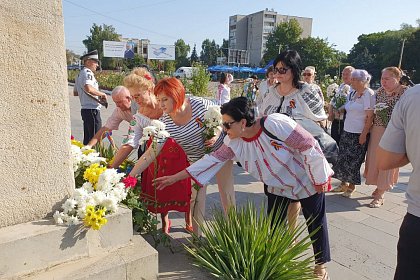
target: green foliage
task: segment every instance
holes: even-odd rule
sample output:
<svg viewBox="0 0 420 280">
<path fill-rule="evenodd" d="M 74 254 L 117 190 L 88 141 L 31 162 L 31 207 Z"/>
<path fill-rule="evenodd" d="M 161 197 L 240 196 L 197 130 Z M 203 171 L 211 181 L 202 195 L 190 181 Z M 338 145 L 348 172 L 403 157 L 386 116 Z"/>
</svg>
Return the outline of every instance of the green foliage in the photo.
<svg viewBox="0 0 420 280">
<path fill-rule="evenodd" d="M 70 82 L 75 82 L 76 79 L 78 75 L 79 71 L 80 70 L 67 70 L 68 80 Z"/>
<path fill-rule="evenodd" d="M 200 63 L 194 63 L 193 66 L 195 68 L 190 82 L 183 81 L 184 87 L 186 87 L 186 91 L 196 96 L 206 96 L 209 94 L 208 90 L 208 86 L 210 79 L 210 74 L 206 71 L 207 67 Z"/>
<path fill-rule="evenodd" d="M 95 78 L 96 78 L 100 87 L 100 88 L 104 89 L 111 90 L 117 86 L 122 85 L 124 76 L 126 75 L 124 73 L 105 71 L 100 72 L 95 74 Z"/>
<path fill-rule="evenodd" d="M 119 36 L 113 26 L 104 24 L 101 26 L 94 23 L 90 30 L 90 36 L 87 36 L 87 39 L 83 40 L 83 44 L 85 45 L 88 51 L 98 50 L 99 55 L 102 65 L 101 65 L 103 69 L 115 69 L 116 65 L 116 58 L 103 58 L 103 40 L 112 41 L 119 41 Z"/>
<path fill-rule="evenodd" d="M 302 236 L 306 230 L 306 224 L 301 224 L 295 229 L 290 229 L 284 221 L 280 223 L 278 213 L 274 216 L 276 227 L 271 226 L 273 215 L 266 217 L 264 208 L 258 211 L 253 203 L 249 202 L 246 206 L 236 210 L 231 207 L 226 218 L 222 211 L 215 211 L 214 220 L 200 225 L 205 237 L 195 242 L 190 242 L 191 248 L 185 246 L 187 251 L 194 257 L 196 265 L 209 270 L 211 274 L 220 279 L 274 279 L 278 280 L 287 279 L 314 279 L 312 264 L 314 257 L 307 254 L 312 244 L 309 236 Z M 294 244 L 297 238 L 302 239 Z"/>
<path fill-rule="evenodd" d="M 176 69 L 176 61 L 173 61 L 167 60 L 164 62 L 164 66 L 165 72 L 169 73 L 173 73 Z"/>
<path fill-rule="evenodd" d="M 80 58 L 80 56 L 76 54 L 72 51 L 68 49 L 66 49 L 66 61 L 67 65 L 76 64 L 77 64 Z"/>
<path fill-rule="evenodd" d="M 188 54 L 190 50 L 190 46 L 185 43 L 184 40 L 180 39 L 178 39 L 175 43 L 175 52 L 176 64 L 175 68 L 176 68 L 184 66 L 190 66 L 190 62 L 188 58 Z M 169 70 L 167 69 L 166 69 L 167 71 Z"/>
<path fill-rule="evenodd" d="M 135 54 L 134 57 L 134 59 L 124 59 L 122 62 L 123 66 L 121 67 L 128 69 L 132 69 L 142 64 L 145 64 L 145 59 L 141 56 L 137 54 Z"/>
<path fill-rule="evenodd" d="M 219 47 L 215 42 L 215 40 L 210 41 L 209 39 L 205 39 L 202 44 L 202 50 L 200 54 L 200 61 L 205 65 L 212 65 L 216 64 L 217 59 L 219 51 Z"/>
<path fill-rule="evenodd" d="M 329 74 L 322 76 L 319 76 L 319 85 L 323 94 L 325 102 L 329 102 L 331 98 L 328 96 L 327 95 L 327 87 L 332 84 L 335 83 L 339 85 L 341 84 L 341 82 L 339 76 L 330 76 Z"/>
<path fill-rule="evenodd" d="M 196 49 L 196 46 L 195 43 L 191 54 L 190 61 L 192 65 L 194 62 L 198 62 L 199 60 Z"/>
<path fill-rule="evenodd" d="M 282 51 L 292 48 L 292 45 L 298 41 L 303 31 L 296 19 L 292 19 L 288 21 L 280 23 L 268 36 L 266 44 L 266 49 L 265 53 L 263 57 L 264 61 L 268 61 L 274 58 Z"/>
</svg>

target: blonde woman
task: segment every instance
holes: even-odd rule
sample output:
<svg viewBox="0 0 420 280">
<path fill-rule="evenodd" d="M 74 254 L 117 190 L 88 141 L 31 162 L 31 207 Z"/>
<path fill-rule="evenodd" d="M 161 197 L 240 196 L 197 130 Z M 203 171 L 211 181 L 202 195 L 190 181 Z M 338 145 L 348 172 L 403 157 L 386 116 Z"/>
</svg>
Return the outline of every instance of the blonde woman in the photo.
<svg viewBox="0 0 420 280">
<path fill-rule="evenodd" d="M 407 87 L 399 83 L 402 73 L 397 67 L 387 67 L 382 70 L 381 81 L 381 85 L 376 94 L 376 104 L 383 103 L 389 108 L 386 108 L 384 112 L 378 112 L 375 114 L 368 147 L 367 156 L 364 173 L 366 180 L 365 185 L 375 185 L 377 186 L 372 195 L 374 200 L 368 205 L 372 208 L 378 208 L 384 204 L 384 193 L 393 188 L 394 184 L 396 184 L 398 180 L 399 169 L 397 168 L 386 170 L 379 170 L 376 161 L 376 150 L 379 146 L 379 142 L 383 135 L 390 119 L 394 107 L 407 88 Z"/>
</svg>

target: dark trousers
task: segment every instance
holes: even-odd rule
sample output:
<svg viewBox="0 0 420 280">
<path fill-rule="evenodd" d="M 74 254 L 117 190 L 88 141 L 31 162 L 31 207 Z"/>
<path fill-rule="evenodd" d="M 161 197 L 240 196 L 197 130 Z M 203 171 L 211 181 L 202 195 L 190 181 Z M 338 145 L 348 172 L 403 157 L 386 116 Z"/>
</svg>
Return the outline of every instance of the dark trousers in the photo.
<svg viewBox="0 0 420 280">
<path fill-rule="evenodd" d="M 87 145 L 89 141 L 90 141 L 99 130 L 102 126 L 102 123 L 100 114 L 100 110 L 94 109 L 81 109 L 81 113 L 83 124 L 84 134 L 83 145 Z"/>
<path fill-rule="evenodd" d="M 344 118 L 343 120 L 339 120 L 335 119 L 332 121 L 331 130 L 331 136 L 336 142 L 338 146 L 339 144 L 341 133 L 343 131 L 344 127 Z"/>
<path fill-rule="evenodd" d="M 325 204 L 325 193 L 318 194 L 318 193 L 306 198 L 298 200 L 300 201 L 302 207 L 302 211 L 307 223 L 308 232 L 313 232 L 320 226 L 319 230 L 310 238 L 313 242 L 313 248 L 316 258 L 315 262 L 318 264 L 322 264 L 331 261 L 329 242 Z M 285 219 L 287 215 L 288 204 L 295 201 L 285 197 L 284 197 L 265 192 L 268 198 L 268 206 L 267 210 L 269 214 L 273 208 L 274 213 L 280 211 L 281 222 Z"/>
<path fill-rule="evenodd" d="M 397 265 L 394 277 L 394 280 L 411 280 L 420 279 L 419 273 L 420 263 L 420 217 L 415 216 L 411 214 L 407 213 L 405 216 L 400 228 L 399 235 L 399 239 L 397 247 Z"/>
</svg>

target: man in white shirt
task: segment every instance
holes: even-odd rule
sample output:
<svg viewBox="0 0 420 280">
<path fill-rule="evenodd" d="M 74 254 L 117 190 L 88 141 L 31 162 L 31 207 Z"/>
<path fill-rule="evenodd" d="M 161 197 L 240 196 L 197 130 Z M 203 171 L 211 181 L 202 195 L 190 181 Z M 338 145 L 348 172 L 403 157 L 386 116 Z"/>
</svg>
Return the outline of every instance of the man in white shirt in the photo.
<svg viewBox="0 0 420 280">
<path fill-rule="evenodd" d="M 97 132 L 93 138 L 89 141 L 88 146 L 93 146 L 100 140 L 105 137 L 107 131 L 118 130 L 119 126 L 122 121 L 130 122 L 133 118 L 133 114 L 136 112 L 132 112 L 132 102 L 129 90 L 123 86 L 117 86 L 112 92 L 111 96 L 116 105 L 116 107 L 104 126 Z"/>
<path fill-rule="evenodd" d="M 84 145 L 88 144 L 89 140 L 95 135 L 102 125 L 102 122 L 100 114 L 101 104 L 106 104 L 106 93 L 99 91 L 99 86 L 94 74 L 100 63 L 97 50 L 95 50 L 86 54 L 80 58 L 82 61 L 84 66 L 77 77 L 73 91 L 74 95 L 78 95 L 81 103 L 81 114 L 83 122 L 84 136 L 83 143 Z"/>
<path fill-rule="evenodd" d="M 420 142 L 420 124 L 418 120 L 420 115 L 420 111 L 418 109 L 420 105 L 420 85 L 416 85 L 405 92 L 394 108 L 391 119 L 379 144 L 377 151 L 377 163 L 379 169 L 384 170 L 400 167 L 405 165 L 410 162 L 413 167 L 413 171 L 410 177 L 406 193 L 408 206 L 406 214 L 400 228 L 397 249 L 397 265 L 394 280 L 410 280 L 419 279 L 418 270 L 420 266 L 420 151 L 418 143 Z"/>
</svg>

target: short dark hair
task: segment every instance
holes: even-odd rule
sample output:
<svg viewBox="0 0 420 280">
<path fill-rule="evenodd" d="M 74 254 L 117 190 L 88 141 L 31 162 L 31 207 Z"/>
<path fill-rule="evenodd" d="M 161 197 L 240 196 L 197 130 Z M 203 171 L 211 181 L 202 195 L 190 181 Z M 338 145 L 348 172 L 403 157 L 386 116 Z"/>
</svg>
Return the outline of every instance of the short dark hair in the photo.
<svg viewBox="0 0 420 280">
<path fill-rule="evenodd" d="M 219 79 L 220 84 L 224 84 L 226 82 L 227 76 L 225 73 L 222 73 L 220 77 L 220 81 Z"/>
<path fill-rule="evenodd" d="M 293 82 L 292 80 L 293 85 L 297 88 L 301 88 L 302 84 L 301 82 L 300 84 L 301 76 L 301 60 L 300 56 L 297 51 L 293 50 L 287 50 L 285 51 L 280 53 L 275 59 L 273 63 L 274 67 L 280 62 L 282 62 L 285 66 L 290 68 L 293 75 Z"/>
<path fill-rule="evenodd" d="M 246 121 L 246 127 L 248 127 L 252 126 L 255 122 L 255 111 L 254 107 L 251 102 L 250 103 L 246 97 L 236 97 L 221 106 L 221 115 L 225 114 L 230 116 L 233 120 L 237 121 L 241 121 L 243 119 L 247 120 Z"/>
</svg>

